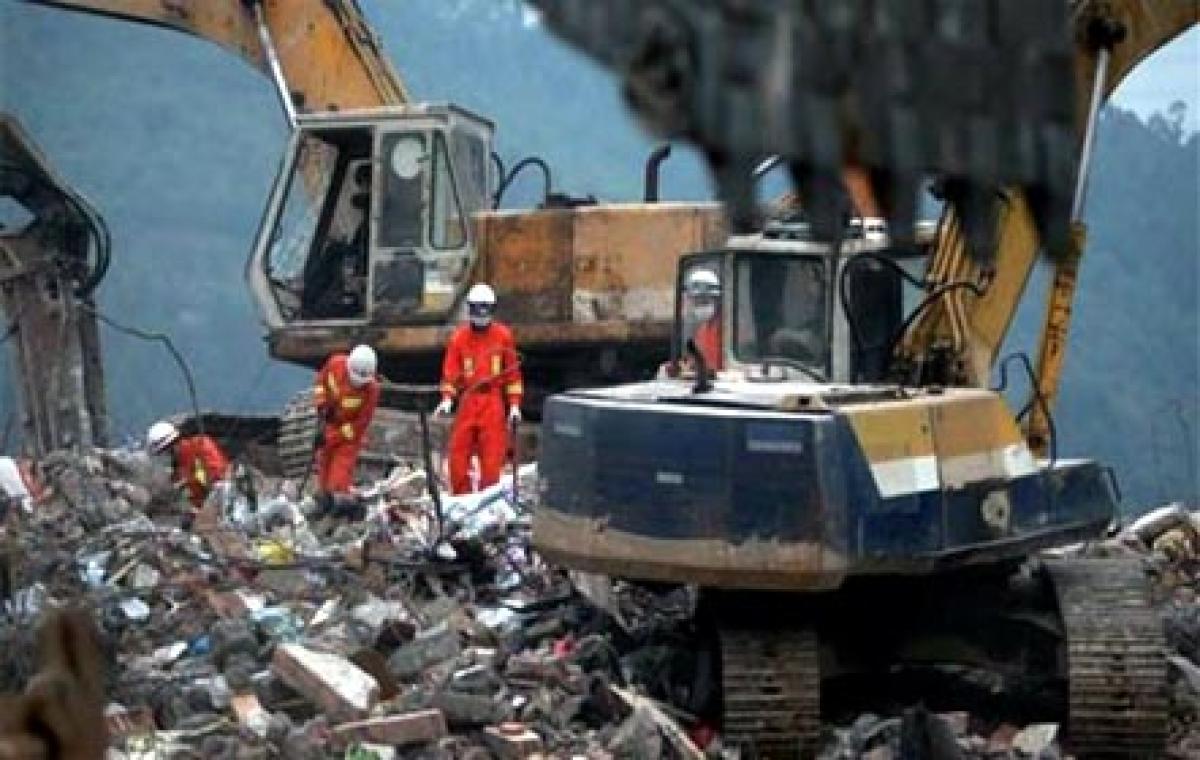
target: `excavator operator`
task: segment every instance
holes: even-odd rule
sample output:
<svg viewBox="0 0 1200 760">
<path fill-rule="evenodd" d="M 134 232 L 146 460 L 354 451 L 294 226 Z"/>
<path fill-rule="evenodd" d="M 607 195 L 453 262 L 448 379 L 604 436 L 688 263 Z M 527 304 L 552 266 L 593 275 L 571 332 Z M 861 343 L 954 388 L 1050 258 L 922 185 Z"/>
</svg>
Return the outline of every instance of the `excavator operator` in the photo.
<svg viewBox="0 0 1200 760">
<path fill-rule="evenodd" d="M 709 268 L 698 268 L 689 274 L 685 287 L 689 308 L 689 316 L 696 325 L 692 337 L 709 370 L 721 370 L 723 366 L 722 316 L 720 307 L 722 291 L 719 277 Z"/>
<path fill-rule="evenodd" d="M 320 318 L 353 318 L 362 316 L 366 307 L 366 285 L 369 255 L 368 249 L 371 167 L 369 162 L 365 161 L 355 166 L 351 177 L 352 185 L 339 203 L 338 218 L 344 220 L 339 225 L 348 231 L 351 227 L 348 221 L 353 220 L 353 232 L 341 238 L 334 238 L 306 264 L 302 312 L 308 316 Z"/>
</svg>

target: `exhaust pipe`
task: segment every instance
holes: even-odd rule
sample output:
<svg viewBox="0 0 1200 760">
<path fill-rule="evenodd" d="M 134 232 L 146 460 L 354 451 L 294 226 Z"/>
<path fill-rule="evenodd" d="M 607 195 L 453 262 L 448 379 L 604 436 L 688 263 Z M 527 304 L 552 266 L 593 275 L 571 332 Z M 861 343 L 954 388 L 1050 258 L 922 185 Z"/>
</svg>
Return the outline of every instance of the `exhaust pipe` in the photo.
<svg viewBox="0 0 1200 760">
<path fill-rule="evenodd" d="M 644 187 L 644 203 L 659 203 L 659 180 L 661 164 L 670 156 L 672 149 L 670 143 L 664 142 L 652 151 L 648 158 L 645 166 Z"/>
</svg>

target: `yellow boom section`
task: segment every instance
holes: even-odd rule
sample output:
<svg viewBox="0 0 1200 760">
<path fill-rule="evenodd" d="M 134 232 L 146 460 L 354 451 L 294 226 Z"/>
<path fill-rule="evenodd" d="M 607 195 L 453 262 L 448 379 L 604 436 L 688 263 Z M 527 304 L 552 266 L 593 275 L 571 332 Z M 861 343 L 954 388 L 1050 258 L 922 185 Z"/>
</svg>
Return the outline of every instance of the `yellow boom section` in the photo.
<svg viewBox="0 0 1200 760">
<path fill-rule="evenodd" d="M 404 104 L 409 98 L 401 79 L 381 49 L 379 41 L 354 0 L 24 0 L 35 4 L 113 17 L 120 20 L 157 25 L 197 36 L 222 46 L 269 75 L 268 54 L 261 41 L 255 6 L 260 7 L 297 112 L 342 110 Z"/>
<path fill-rule="evenodd" d="M 981 286 L 981 297 L 966 288 L 951 289 L 915 321 L 898 350 L 901 356 L 919 365 L 930 358 L 934 348 L 947 349 L 955 359 L 956 382 L 982 387 L 989 383 L 990 375 L 1035 263 L 1040 243 L 1029 206 L 1020 192 L 1010 189 L 999 202 L 997 217 L 997 255 L 991 269 L 984 269 L 968 256 L 953 213 L 948 213 L 928 273 L 937 285 L 964 280 Z M 1124 27 L 1124 38 L 1111 47 L 1101 97 L 1106 99 L 1141 61 L 1200 21 L 1200 0 L 1113 0 L 1077 3 L 1072 12 L 1077 35 L 1076 83 L 1078 139 L 1082 145 L 1097 68 L 1097 50 L 1087 39 L 1087 28 L 1098 13 Z M 1082 224 L 1075 225 L 1069 250 L 1057 257 L 1038 351 L 1036 386 L 1046 406 L 1053 406 L 1061 374 L 1078 269 L 1087 233 Z M 1048 424 L 1040 404 L 1034 404 L 1026 433 L 1035 450 L 1044 451 Z"/>
</svg>

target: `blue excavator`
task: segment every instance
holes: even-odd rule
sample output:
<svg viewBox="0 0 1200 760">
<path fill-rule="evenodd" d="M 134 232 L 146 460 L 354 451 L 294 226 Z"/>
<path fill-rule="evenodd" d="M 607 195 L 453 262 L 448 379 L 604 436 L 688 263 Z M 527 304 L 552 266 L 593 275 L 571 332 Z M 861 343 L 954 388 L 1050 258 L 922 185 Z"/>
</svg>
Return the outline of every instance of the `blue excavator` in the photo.
<svg viewBox="0 0 1200 760">
<path fill-rule="evenodd" d="M 1066 244 L 1055 243 L 1057 180 L 1047 174 L 1010 182 L 973 164 L 946 167 L 935 150 L 920 167 L 940 176 L 931 188 L 944 202 L 937 224 L 897 224 L 897 196 L 880 187 L 887 156 L 874 166 L 847 151 L 823 157 L 841 176 L 814 170 L 816 141 L 795 140 L 785 157 L 807 209 L 788 204 L 757 229 L 679 260 L 673 353 L 654 381 L 569 392 L 550 397 L 544 409 L 534 541 L 539 553 L 572 569 L 641 581 L 696 586 L 694 683 L 687 690 L 685 709 L 721 724 L 726 744 L 763 758 L 815 756 L 822 715 L 943 693 L 948 671 L 1038 715 L 1060 714 L 1076 756 L 1158 757 L 1165 751 L 1167 704 L 1163 633 L 1138 562 L 1038 554 L 1043 549 L 1102 537 L 1118 514 L 1119 490 L 1110 470 L 1095 461 L 1059 457 L 1052 415 L 1085 233 L 1081 217 L 1098 109 L 1135 63 L 1197 22 L 1197 3 L 1063 3 L 1059 45 L 1075 51 L 1059 99 L 1083 105 L 1072 124 Z M 632 102 L 645 108 L 677 95 L 681 110 L 652 110 L 674 133 L 693 138 L 716 158 L 752 154 L 751 133 L 787 144 L 787 136 L 754 121 L 782 99 L 794 104 L 830 94 L 856 122 L 814 122 L 808 135 L 864 139 L 873 125 L 899 141 L 898 123 L 854 106 L 880 95 L 877 84 L 848 76 L 836 93 L 808 77 L 796 91 L 769 87 L 771 71 L 799 70 L 807 51 L 778 44 L 773 66 L 749 33 L 770 21 L 802 33 L 817 3 L 648 3 L 627 18 L 607 17 L 621 2 L 543 4 L 550 27 L 628 73 Z M 1000 348 L 1040 252 L 1050 247 L 1053 270 L 1038 358 L 1000 357 Z M 749 123 L 715 132 L 702 107 L 738 72 Z M 866 26 L 839 30 L 847 41 L 877 40 L 885 4 L 831 3 Z M 1017 415 L 1004 401 L 1009 377 L 1024 368 L 1032 398 Z M 644 63 L 653 52 L 661 70 L 683 65 L 691 89 L 655 90 L 682 77 L 648 76 Z M 684 54 L 718 28 L 724 47 L 695 58 Z M 928 142 L 908 134 L 925 148 L 952 136 L 929 123 Z M 1007 41 L 984 30 L 979 52 Z M 933 5 L 964 10 L 972 3 Z"/>
</svg>

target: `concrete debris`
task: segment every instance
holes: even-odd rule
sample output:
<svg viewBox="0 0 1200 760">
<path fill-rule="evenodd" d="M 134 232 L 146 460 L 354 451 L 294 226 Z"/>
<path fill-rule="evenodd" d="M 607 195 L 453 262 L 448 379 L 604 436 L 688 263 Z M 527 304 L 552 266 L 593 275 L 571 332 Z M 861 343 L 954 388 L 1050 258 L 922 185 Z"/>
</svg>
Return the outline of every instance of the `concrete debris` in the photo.
<svg viewBox="0 0 1200 760">
<path fill-rule="evenodd" d="M 231 488 L 218 488 L 188 531 L 179 527 L 184 510 L 162 470 L 136 452 L 116 450 L 54 457 L 55 496 L 25 511 L 10 510 L 0 536 L 0 692 L 19 691 L 33 674 L 34 619 L 69 600 L 91 609 L 109 659 L 105 711 L 113 758 L 226 757 L 349 758 L 734 758 L 740 750 L 723 742 L 711 663 L 700 669 L 694 643 L 698 598 L 695 588 L 645 586 L 553 567 L 530 549 L 530 513 L 537 499 L 536 466 L 521 467 L 517 490 L 509 477 L 477 495 L 444 498 L 440 520 L 419 468 L 402 465 L 356 493 L 363 518 L 319 514 L 311 498 L 296 499 L 297 484 L 254 473 L 255 498 Z M 1070 749 L 1058 724 L 980 711 L 952 702 L 934 705 L 889 704 L 877 714 L 828 714 L 820 758 L 1058 758 Z M 1175 757 L 1200 756 L 1200 539 L 1198 515 L 1176 505 L 1142 516 L 1109 540 L 1059 549 L 1059 556 L 1138 555 L 1152 570 L 1171 653 L 1171 751 Z M 983 676 L 948 673 L 965 680 Z"/>
<path fill-rule="evenodd" d="M 310 699 L 328 715 L 337 719 L 360 718 L 368 714 L 378 698 L 379 684 L 374 678 L 348 660 L 336 655 L 312 651 L 296 644 L 282 644 L 275 648 L 272 660 L 272 671 L 286 684 Z"/>
<path fill-rule="evenodd" d="M 445 737 L 448 732 L 445 718 L 441 711 L 434 709 L 426 709 L 408 713 L 376 718 L 343 724 L 333 728 L 334 735 L 347 743 L 364 742 L 393 746 L 398 746 L 427 743 Z"/>
<path fill-rule="evenodd" d="M 484 740 L 489 749 L 501 760 L 524 760 L 541 752 L 543 748 L 541 737 L 525 725 L 518 723 L 506 723 L 499 726 L 488 726 L 484 732 Z"/>
<path fill-rule="evenodd" d="M 1057 737 L 1059 729 L 1058 725 L 1053 723 L 1044 723 L 1027 726 L 1014 736 L 1012 742 L 1012 747 L 1020 752 L 1032 757 L 1044 757 Z"/>
</svg>

